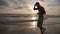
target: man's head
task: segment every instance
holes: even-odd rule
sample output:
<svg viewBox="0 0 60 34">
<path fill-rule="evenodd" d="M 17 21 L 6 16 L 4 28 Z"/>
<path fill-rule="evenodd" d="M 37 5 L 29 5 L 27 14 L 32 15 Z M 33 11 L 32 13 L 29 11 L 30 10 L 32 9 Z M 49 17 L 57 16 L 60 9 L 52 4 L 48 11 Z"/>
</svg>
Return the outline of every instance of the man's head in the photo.
<svg viewBox="0 0 60 34">
<path fill-rule="evenodd" d="M 36 4 L 39 4 L 39 2 L 36 2 Z"/>
<path fill-rule="evenodd" d="M 38 2 L 35 3 L 37 4 L 35 5 L 40 6 L 40 3 Z"/>
</svg>

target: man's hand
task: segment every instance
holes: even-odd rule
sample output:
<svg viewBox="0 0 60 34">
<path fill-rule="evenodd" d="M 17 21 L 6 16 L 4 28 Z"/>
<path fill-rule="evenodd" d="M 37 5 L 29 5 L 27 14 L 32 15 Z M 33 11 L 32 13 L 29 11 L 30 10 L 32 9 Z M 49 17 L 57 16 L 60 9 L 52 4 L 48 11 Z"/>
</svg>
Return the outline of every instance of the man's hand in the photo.
<svg viewBox="0 0 60 34">
<path fill-rule="evenodd" d="M 39 14 L 38 12 L 37 14 Z"/>
</svg>

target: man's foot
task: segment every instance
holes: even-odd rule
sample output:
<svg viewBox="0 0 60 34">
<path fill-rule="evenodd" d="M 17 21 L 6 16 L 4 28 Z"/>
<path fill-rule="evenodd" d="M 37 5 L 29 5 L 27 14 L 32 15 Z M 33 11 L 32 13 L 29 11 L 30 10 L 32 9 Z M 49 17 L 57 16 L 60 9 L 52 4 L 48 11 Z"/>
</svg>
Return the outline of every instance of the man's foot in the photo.
<svg viewBox="0 0 60 34">
<path fill-rule="evenodd" d="M 44 33 L 46 29 L 45 28 L 41 30 L 43 31 L 40 33 L 44 34 Z"/>
<path fill-rule="evenodd" d="M 43 33 L 46 29 L 44 28 L 42 29 Z"/>
</svg>

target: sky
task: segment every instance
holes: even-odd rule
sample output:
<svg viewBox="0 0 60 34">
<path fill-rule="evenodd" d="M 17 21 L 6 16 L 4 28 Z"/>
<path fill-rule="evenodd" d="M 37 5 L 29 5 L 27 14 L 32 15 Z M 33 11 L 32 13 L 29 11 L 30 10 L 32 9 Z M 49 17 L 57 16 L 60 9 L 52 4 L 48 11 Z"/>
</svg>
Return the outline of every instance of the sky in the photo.
<svg viewBox="0 0 60 34">
<path fill-rule="evenodd" d="M 29 14 L 33 13 L 31 14 L 37 13 L 37 12 L 33 10 L 34 5 L 37 1 L 40 2 L 40 3 L 45 9 L 48 15 L 60 15 L 60 0 L 0 0 L 0 14 L 22 14 L 20 13 L 27 14 L 27 13 Z M 23 12 L 24 12 L 25 13 L 23 13 Z"/>
</svg>

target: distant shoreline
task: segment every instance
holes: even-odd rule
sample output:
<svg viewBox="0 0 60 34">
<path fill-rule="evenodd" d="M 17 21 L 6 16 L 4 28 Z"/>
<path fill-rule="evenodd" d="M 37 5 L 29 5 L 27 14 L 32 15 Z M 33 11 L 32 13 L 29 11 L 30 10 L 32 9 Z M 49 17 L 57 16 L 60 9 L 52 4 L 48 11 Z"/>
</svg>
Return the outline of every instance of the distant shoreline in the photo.
<svg viewBox="0 0 60 34">
<path fill-rule="evenodd" d="M 30 17 L 34 16 L 37 17 L 39 15 L 35 14 L 0 14 L 0 18 L 3 17 Z M 49 18 L 60 18 L 60 15 L 45 15 Z"/>
</svg>

